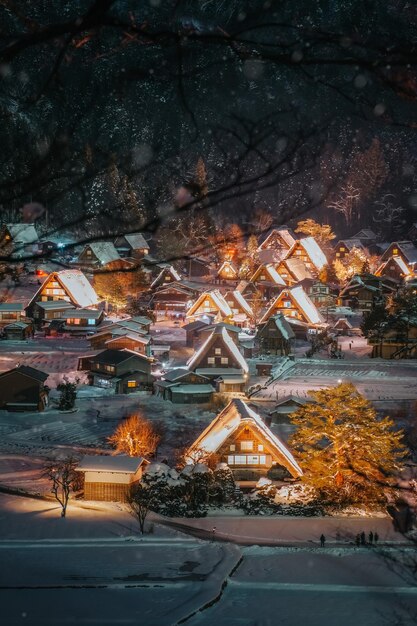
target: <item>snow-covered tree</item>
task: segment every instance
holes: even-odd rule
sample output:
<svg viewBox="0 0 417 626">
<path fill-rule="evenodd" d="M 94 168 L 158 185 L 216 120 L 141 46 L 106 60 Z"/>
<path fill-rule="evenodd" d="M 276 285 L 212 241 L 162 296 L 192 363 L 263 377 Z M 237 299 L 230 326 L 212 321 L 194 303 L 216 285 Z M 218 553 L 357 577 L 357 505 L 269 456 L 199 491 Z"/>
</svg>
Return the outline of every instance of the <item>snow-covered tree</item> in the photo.
<svg viewBox="0 0 417 626">
<path fill-rule="evenodd" d="M 67 509 L 70 493 L 75 487 L 79 479 L 78 475 L 75 470 L 79 460 L 72 456 L 69 456 L 64 458 L 52 460 L 47 462 L 44 469 L 43 476 L 47 478 L 51 484 L 51 492 L 61 507 L 61 517 L 65 517 Z"/>
<path fill-rule="evenodd" d="M 60 393 L 59 401 L 58 406 L 59 410 L 70 410 L 75 407 L 75 403 L 77 392 L 77 387 L 75 383 L 65 381 L 57 384 L 57 389 Z"/>
<path fill-rule="evenodd" d="M 146 458 L 154 455 L 160 439 L 160 435 L 156 431 L 152 423 L 139 414 L 136 414 L 131 416 L 118 425 L 114 433 L 107 439 L 115 448 L 117 452 L 126 454 L 133 457 L 141 456 Z"/>
</svg>

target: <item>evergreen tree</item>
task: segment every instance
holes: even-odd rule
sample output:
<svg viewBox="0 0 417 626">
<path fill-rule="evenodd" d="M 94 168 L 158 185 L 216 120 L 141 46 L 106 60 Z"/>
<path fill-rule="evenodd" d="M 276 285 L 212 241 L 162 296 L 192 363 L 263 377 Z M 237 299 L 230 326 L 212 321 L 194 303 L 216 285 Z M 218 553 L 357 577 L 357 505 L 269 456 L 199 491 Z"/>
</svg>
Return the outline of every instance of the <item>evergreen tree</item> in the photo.
<svg viewBox="0 0 417 626">
<path fill-rule="evenodd" d="M 58 406 L 59 410 L 71 410 L 73 407 L 74 409 L 77 392 L 76 384 L 69 382 L 62 382 L 57 385 L 57 389 L 60 393 L 59 403 Z"/>
<path fill-rule="evenodd" d="M 234 479 L 233 474 L 229 466 L 225 463 L 219 463 L 214 472 L 214 480 L 219 486 L 221 490 L 222 498 L 223 502 L 229 502 L 233 498 L 236 488 Z"/>
<path fill-rule="evenodd" d="M 323 500 L 341 504 L 385 502 L 388 492 L 393 488 L 395 476 L 400 469 L 405 450 L 401 442 L 402 433 L 394 430 L 394 422 L 388 418 L 378 419 L 374 409 L 367 399 L 357 392 L 352 384 L 340 384 L 336 388 L 324 389 L 310 393 L 315 401 L 304 406 L 291 416 L 291 421 L 297 429 L 289 444 L 298 454 L 300 464 L 304 472 L 303 480 L 315 489 Z"/>
</svg>

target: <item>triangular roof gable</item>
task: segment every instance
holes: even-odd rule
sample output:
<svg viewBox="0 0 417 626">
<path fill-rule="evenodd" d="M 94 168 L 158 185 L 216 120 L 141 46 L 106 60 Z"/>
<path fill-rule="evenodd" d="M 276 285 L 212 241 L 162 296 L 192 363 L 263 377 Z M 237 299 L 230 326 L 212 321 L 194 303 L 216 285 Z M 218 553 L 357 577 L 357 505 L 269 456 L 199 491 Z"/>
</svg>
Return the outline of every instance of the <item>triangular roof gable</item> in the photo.
<svg viewBox="0 0 417 626">
<path fill-rule="evenodd" d="M 213 306 L 213 311 L 211 309 L 209 312 L 203 311 L 203 313 L 211 313 L 214 311 L 218 312 L 224 317 L 229 317 L 233 315 L 232 311 L 222 295 L 219 291 L 215 290 L 210 292 L 205 292 L 201 294 L 187 312 L 187 317 L 193 316 L 208 298 Z"/>
<path fill-rule="evenodd" d="M 245 402 L 239 399 L 234 399 L 227 405 L 209 425 L 191 446 L 187 453 L 187 457 L 192 461 L 199 451 L 203 451 L 209 453 L 216 453 L 224 443 L 242 427 L 247 426 L 255 430 L 257 434 L 264 442 L 275 458 L 295 477 L 301 476 L 303 472 L 290 451 L 283 443 L 266 425 L 257 413 L 250 408 Z"/>
<path fill-rule="evenodd" d="M 277 285 L 286 286 L 286 283 L 277 271 L 274 264 L 264 264 L 259 266 L 250 279 L 250 282 L 255 282 L 259 280 L 259 276 L 263 273 L 267 274 L 269 277 L 271 282 Z"/>
<path fill-rule="evenodd" d="M 225 260 L 222 264 L 218 271 L 217 270 L 217 275 L 221 274 L 225 267 L 229 267 L 231 271 L 230 273 L 235 275 L 236 277 L 238 273 L 238 271 L 236 267 L 233 262 L 229 260 Z"/>
<path fill-rule="evenodd" d="M 294 243 L 294 244 L 288 252 L 285 258 L 291 258 L 297 248 L 297 247 L 301 246 L 309 258 L 311 262 L 315 267 L 318 270 L 322 269 L 328 262 L 326 257 L 324 253 L 313 237 L 307 237 L 299 240 Z"/>
<path fill-rule="evenodd" d="M 81 308 L 92 306 L 98 304 L 98 296 L 86 277 L 80 270 L 63 270 L 51 272 L 45 279 L 30 301 L 28 306 L 37 301 L 38 297 L 43 290 L 52 281 L 58 282 L 61 287 L 74 305 Z"/>
<path fill-rule="evenodd" d="M 299 312 L 307 323 L 314 324 L 320 324 L 324 323 L 324 319 L 302 287 L 298 286 L 291 289 L 286 289 L 281 292 L 273 302 L 262 318 L 260 323 L 267 321 L 276 309 L 285 314 L 285 308 L 277 309 L 277 307 L 285 298 L 289 298 L 293 305 Z"/>
<path fill-rule="evenodd" d="M 164 282 L 164 278 L 167 274 L 171 275 L 174 281 L 181 281 L 181 276 L 177 271 L 172 265 L 168 265 L 162 269 L 150 286 L 151 289 L 156 287 L 161 284 L 165 284 Z"/>
<path fill-rule="evenodd" d="M 281 246 L 290 249 L 294 244 L 296 240 L 292 234 L 289 229 L 283 228 L 276 228 L 271 231 L 267 236 L 265 240 L 259 245 L 258 250 L 262 250 L 268 248 L 273 242 L 274 238 L 278 239 Z"/>
<path fill-rule="evenodd" d="M 253 315 L 252 309 L 240 291 L 234 290 L 235 291 L 228 292 L 225 296 L 226 302 L 230 298 L 232 298 L 236 304 L 237 307 L 240 308 L 242 312 L 246 314 L 248 317 L 252 317 Z"/>
<path fill-rule="evenodd" d="M 384 262 L 379 266 L 375 273 L 376 276 L 381 276 L 388 264 L 394 262 L 397 264 L 398 268 L 402 274 L 406 277 L 412 275 L 412 271 L 406 264 L 401 257 L 395 256 L 391 256 Z"/>
<path fill-rule="evenodd" d="M 243 356 L 240 352 L 236 344 L 230 336 L 224 326 L 217 328 L 215 328 L 211 334 L 200 348 L 190 359 L 187 364 L 188 370 L 196 369 L 206 353 L 214 342 L 220 337 L 222 342 L 229 354 L 240 367 L 243 371 L 247 373 L 249 369 L 247 364 Z"/>
</svg>

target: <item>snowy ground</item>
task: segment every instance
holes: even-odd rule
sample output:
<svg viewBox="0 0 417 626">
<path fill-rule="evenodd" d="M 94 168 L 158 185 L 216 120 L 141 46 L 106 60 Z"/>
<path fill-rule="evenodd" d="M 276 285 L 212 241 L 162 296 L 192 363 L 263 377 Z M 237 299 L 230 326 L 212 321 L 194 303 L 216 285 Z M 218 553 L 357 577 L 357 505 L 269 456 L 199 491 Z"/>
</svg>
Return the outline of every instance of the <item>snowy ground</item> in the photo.
<svg viewBox="0 0 417 626">
<path fill-rule="evenodd" d="M 378 547 L 359 547 L 328 541 L 325 548 L 318 547 L 316 535 L 324 526 L 314 528 L 315 542 L 310 544 L 295 541 L 291 547 L 239 546 L 215 541 L 202 541 L 173 531 L 153 522 L 153 533 L 142 538 L 135 533 L 135 523 L 120 505 L 88 505 L 84 508 L 70 506 L 67 519 L 61 519 L 55 504 L 0 494 L 0 600 L 2 604 L 2 621 L 5 625 L 60 626 L 115 625 L 173 626 L 184 622 L 193 626 L 265 626 L 310 624 L 314 626 L 395 626 L 413 626 L 417 615 L 417 588 L 406 562 L 412 563 L 415 556 L 414 547 L 384 544 Z M 296 522 L 305 528 L 319 520 L 289 520 L 287 524 L 287 533 Z M 246 518 L 259 535 L 259 520 Z M 269 520 L 269 526 L 262 529 L 264 533 L 274 532 L 274 520 Z M 224 522 L 216 518 L 217 530 Z"/>
</svg>

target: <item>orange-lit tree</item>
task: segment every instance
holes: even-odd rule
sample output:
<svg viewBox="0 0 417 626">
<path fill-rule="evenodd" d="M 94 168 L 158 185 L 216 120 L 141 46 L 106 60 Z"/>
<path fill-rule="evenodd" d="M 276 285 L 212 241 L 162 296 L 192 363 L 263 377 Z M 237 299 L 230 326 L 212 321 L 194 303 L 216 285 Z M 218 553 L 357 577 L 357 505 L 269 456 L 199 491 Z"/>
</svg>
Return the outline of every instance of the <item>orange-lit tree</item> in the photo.
<svg viewBox="0 0 417 626">
<path fill-rule="evenodd" d="M 309 392 L 315 402 L 306 404 L 291 416 L 291 421 L 297 429 L 290 442 L 291 447 L 297 452 L 300 464 L 304 472 L 303 481 L 314 488 L 322 499 L 329 502 L 342 504 L 386 502 L 387 495 L 395 486 L 395 477 L 401 469 L 402 461 L 405 455 L 405 449 L 402 443 L 402 432 L 395 430 L 393 421 L 388 418 L 378 419 L 375 410 L 367 399 L 357 392 L 353 385 L 344 383 L 332 388 Z"/>
<path fill-rule="evenodd" d="M 117 452 L 126 454 L 132 457 L 151 457 L 154 455 L 160 440 L 160 435 L 149 421 L 140 415 L 136 414 L 131 416 L 118 425 L 114 433 L 107 439 L 115 448 Z"/>
</svg>

